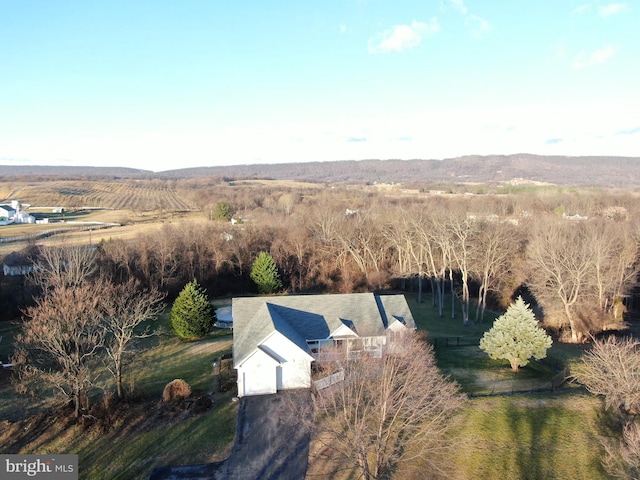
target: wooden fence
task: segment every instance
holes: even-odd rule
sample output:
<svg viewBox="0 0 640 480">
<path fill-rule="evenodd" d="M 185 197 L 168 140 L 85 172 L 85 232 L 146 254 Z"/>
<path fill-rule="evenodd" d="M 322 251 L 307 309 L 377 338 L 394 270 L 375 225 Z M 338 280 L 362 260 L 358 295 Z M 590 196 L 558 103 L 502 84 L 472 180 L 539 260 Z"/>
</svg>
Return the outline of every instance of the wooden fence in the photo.
<svg viewBox="0 0 640 480">
<path fill-rule="evenodd" d="M 34 240 L 42 238 L 46 238 L 56 234 L 72 231 L 82 231 L 103 229 L 122 226 L 118 223 L 97 223 L 95 224 L 88 224 L 70 227 L 62 227 L 43 231 L 36 234 L 25 235 L 9 237 L 0 237 L 0 243 L 10 243 L 24 241 Z"/>
<path fill-rule="evenodd" d="M 428 339 L 434 348 L 451 347 L 476 346 L 479 345 L 480 338 L 461 336 L 457 336 L 455 337 L 436 337 Z"/>
</svg>

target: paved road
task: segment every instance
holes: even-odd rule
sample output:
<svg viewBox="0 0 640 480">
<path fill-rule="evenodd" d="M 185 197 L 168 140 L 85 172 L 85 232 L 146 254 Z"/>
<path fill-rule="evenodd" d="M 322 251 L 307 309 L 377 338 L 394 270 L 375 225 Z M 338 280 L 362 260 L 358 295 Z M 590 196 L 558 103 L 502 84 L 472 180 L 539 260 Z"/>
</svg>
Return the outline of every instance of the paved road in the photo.
<svg viewBox="0 0 640 480">
<path fill-rule="evenodd" d="M 151 475 L 150 480 L 189 480 L 203 479 L 228 480 L 304 480 L 307 468 L 309 445 L 309 434 L 302 425 L 301 414 L 311 415 L 309 390 L 298 390 L 270 395 L 244 397 L 240 399 L 237 423 L 236 439 L 230 457 L 224 461 L 212 464 L 160 467 L 155 469 Z"/>
</svg>

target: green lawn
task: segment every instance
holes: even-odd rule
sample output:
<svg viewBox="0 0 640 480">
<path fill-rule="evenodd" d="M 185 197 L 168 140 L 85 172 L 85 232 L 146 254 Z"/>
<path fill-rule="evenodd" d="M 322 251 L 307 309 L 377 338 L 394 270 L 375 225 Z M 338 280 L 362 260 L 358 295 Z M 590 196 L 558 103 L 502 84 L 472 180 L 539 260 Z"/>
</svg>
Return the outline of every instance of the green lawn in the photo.
<svg viewBox="0 0 640 480">
<path fill-rule="evenodd" d="M 577 361 L 582 353 L 582 346 L 554 343 L 547 353 L 547 357 L 541 362 L 533 361 L 516 373 L 512 372 L 507 361 L 493 360 L 479 348 L 478 344 L 484 332 L 490 329 L 494 319 L 500 314 L 487 312 L 482 323 L 467 325 L 463 325 L 459 302 L 456 306 L 456 317 L 451 319 L 451 297 L 446 297 L 444 315 L 439 318 L 437 308 L 432 306 L 431 295 L 424 295 L 424 303 L 417 304 L 415 294 L 405 294 L 418 328 L 426 331 L 430 341 L 435 347 L 435 353 L 439 368 L 458 382 L 466 393 L 472 395 L 483 395 L 501 393 L 523 392 L 550 389 L 552 379 L 559 371 Z"/>
<path fill-rule="evenodd" d="M 465 449 L 454 456 L 455 469 L 465 473 L 460 478 L 480 478 L 510 480 L 541 479 L 608 479 L 600 463 L 600 455 L 604 452 L 598 440 L 599 433 L 598 416 L 600 405 L 598 398 L 577 393 L 558 397 L 543 395 L 498 397 L 471 400 L 470 405 L 464 415 L 461 430 L 464 434 Z"/>
</svg>

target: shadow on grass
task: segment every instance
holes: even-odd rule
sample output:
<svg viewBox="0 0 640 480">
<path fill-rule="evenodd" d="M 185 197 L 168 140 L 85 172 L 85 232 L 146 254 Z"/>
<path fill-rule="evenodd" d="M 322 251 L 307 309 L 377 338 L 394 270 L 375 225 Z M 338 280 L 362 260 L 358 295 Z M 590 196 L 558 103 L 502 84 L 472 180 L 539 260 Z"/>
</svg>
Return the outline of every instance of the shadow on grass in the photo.
<svg viewBox="0 0 640 480">
<path fill-rule="evenodd" d="M 598 439 L 598 429 L 596 417 L 597 403 L 592 397 L 579 394 L 557 397 L 542 394 L 531 397 L 522 395 L 474 399 L 468 409 L 463 429 L 464 435 L 474 443 L 465 456 L 458 456 L 456 464 L 471 478 L 499 478 L 505 480 L 544 480 L 553 478 L 609 479 L 600 463 L 602 449 Z"/>
</svg>

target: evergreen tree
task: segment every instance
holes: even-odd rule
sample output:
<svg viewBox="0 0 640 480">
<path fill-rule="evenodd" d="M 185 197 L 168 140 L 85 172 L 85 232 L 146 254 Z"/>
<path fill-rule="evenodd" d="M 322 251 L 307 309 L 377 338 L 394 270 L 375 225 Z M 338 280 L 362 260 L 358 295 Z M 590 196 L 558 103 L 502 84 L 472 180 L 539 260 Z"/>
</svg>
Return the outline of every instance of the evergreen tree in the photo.
<svg viewBox="0 0 640 480">
<path fill-rule="evenodd" d="M 546 357 L 546 352 L 551 346 L 552 340 L 542 328 L 538 327 L 538 323 L 533 312 L 528 305 L 523 301 L 522 297 L 518 297 L 505 313 L 496 319 L 492 328 L 486 332 L 480 342 L 480 348 L 487 353 L 493 359 L 504 359 L 509 361 L 514 372 L 518 371 L 519 367 L 527 365 L 532 357 L 538 359 Z"/>
<path fill-rule="evenodd" d="M 260 294 L 267 294 L 275 292 L 282 288 L 282 284 L 278 270 L 275 262 L 270 254 L 263 251 L 258 256 L 254 262 L 250 273 L 250 277 L 256 285 Z"/>
<path fill-rule="evenodd" d="M 227 202 L 221 201 L 216 203 L 214 214 L 214 219 L 217 220 L 227 221 L 231 220 L 232 216 L 231 207 Z"/>
<path fill-rule="evenodd" d="M 213 324 L 213 310 L 205 291 L 195 279 L 185 286 L 175 301 L 171 310 L 169 318 L 170 327 L 175 334 L 182 338 L 200 338 L 209 333 Z"/>
</svg>

